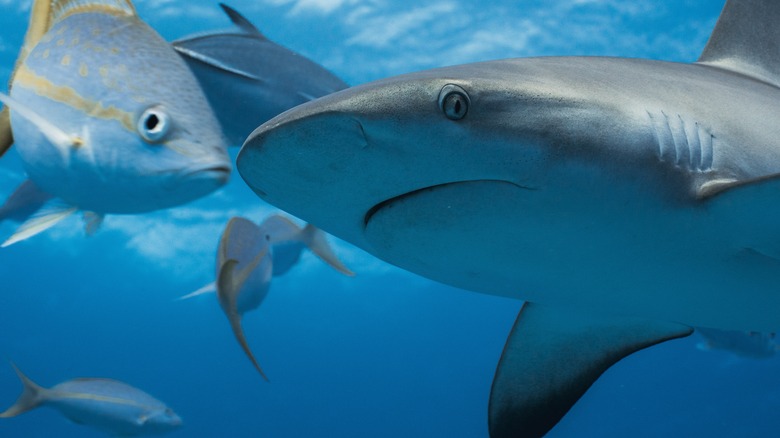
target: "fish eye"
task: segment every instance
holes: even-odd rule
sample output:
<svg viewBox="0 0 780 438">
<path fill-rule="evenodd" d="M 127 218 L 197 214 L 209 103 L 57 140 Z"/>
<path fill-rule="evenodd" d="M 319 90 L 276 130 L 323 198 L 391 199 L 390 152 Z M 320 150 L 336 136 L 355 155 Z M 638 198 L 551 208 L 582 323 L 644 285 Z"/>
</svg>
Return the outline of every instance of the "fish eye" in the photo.
<svg viewBox="0 0 780 438">
<path fill-rule="evenodd" d="M 153 107 L 145 110 L 138 119 L 137 125 L 137 129 L 142 138 L 148 142 L 153 143 L 157 143 L 161 141 L 169 131 L 171 123 L 168 115 L 158 107 Z"/>
<path fill-rule="evenodd" d="M 464 118 L 469 110 L 470 100 L 465 90 L 460 86 L 452 84 L 448 84 L 441 89 L 439 97 L 439 107 L 447 118 L 454 121 L 460 120 Z"/>
</svg>

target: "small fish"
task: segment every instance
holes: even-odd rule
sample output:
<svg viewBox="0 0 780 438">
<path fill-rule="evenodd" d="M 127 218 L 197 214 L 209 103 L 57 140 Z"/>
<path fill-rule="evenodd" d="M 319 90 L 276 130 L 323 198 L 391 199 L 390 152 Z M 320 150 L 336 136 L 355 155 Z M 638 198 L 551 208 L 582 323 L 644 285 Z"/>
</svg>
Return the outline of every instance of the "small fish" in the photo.
<svg viewBox="0 0 780 438">
<path fill-rule="evenodd" d="M 734 355 L 746 358 L 761 359 L 771 358 L 780 350 L 780 346 L 776 341 L 776 337 L 775 333 L 766 333 L 746 331 L 736 331 L 707 328 L 696 328 L 696 331 L 704 337 L 704 341 L 698 344 L 697 347 L 702 350 L 712 350 L 716 349 L 728 351 Z"/>
<path fill-rule="evenodd" d="M 10 418 L 41 406 L 54 408 L 75 423 L 89 426 L 115 436 L 150 435 L 170 432 L 182 425 L 182 419 L 163 403 L 145 392 L 119 381 L 99 378 L 77 378 L 63 382 L 50 388 L 43 388 L 24 375 L 13 363 L 12 365 L 24 386 L 23 391 L 15 404 L 0 414 L 0 418 Z"/>
<path fill-rule="evenodd" d="M 217 254 L 217 280 L 179 299 L 181 300 L 208 293 L 216 292 L 222 308 L 228 318 L 236 338 L 248 357 L 264 379 L 268 380 L 247 344 L 241 325 L 241 319 L 245 312 L 258 308 L 268 293 L 272 276 L 284 275 L 297 261 L 303 248 L 307 247 L 338 271 L 350 276 L 355 275 L 339 261 L 328 244 L 322 231 L 310 225 L 302 229 L 291 221 L 279 215 L 272 215 L 259 226 L 247 219 L 239 217 L 231 218 L 221 237 Z"/>
<path fill-rule="evenodd" d="M 255 358 L 246 341 L 241 324 L 241 318 L 245 312 L 259 307 L 268 292 L 272 275 L 272 259 L 269 255 L 269 241 L 256 224 L 243 218 L 234 217 L 228 223 L 220 241 L 217 259 L 217 272 L 216 291 L 219 302 L 230 323 L 232 329 L 237 340 L 252 363 L 264 379 L 269 380 Z"/>
<path fill-rule="evenodd" d="M 174 41 L 173 46 L 182 56 L 195 74 L 210 102 L 231 145 L 240 146 L 251 132 L 261 124 L 284 111 L 300 104 L 348 87 L 346 83 L 318 64 L 268 39 L 250 22 L 237 11 L 226 5 L 219 4 L 236 27 L 234 30 L 193 35 Z"/>
<path fill-rule="evenodd" d="M 58 200 L 40 209 L 4 246 L 39 233 L 78 210 L 92 212 L 93 218 L 108 214 L 134 214 L 180 205 L 210 193 L 226 182 L 232 167 L 220 126 L 192 72 L 167 42 L 139 18 L 130 0 L 35 0 L 27 34 L 10 85 L 10 96 L 0 93 L 0 100 L 10 112 L 11 133 L 5 132 L 14 141 L 29 176 L 36 186 Z M 6 128 L 0 113 L 0 131 Z"/>
<path fill-rule="evenodd" d="M 260 227 L 270 242 L 274 265 L 273 276 L 280 276 L 285 274 L 297 263 L 304 248 L 308 248 L 323 261 L 342 274 L 349 276 L 354 276 L 353 272 L 346 267 L 337 257 L 328 243 L 323 231 L 310 224 L 302 228 L 283 216 L 276 214 L 270 216 L 261 223 Z"/>
</svg>

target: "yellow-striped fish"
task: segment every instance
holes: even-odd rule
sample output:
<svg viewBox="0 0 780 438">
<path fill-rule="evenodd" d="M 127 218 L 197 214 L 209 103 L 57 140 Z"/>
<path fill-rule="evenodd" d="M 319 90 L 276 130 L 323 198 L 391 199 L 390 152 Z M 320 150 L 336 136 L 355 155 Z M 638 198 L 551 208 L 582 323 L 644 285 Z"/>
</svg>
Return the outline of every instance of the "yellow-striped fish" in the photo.
<svg viewBox="0 0 780 438">
<path fill-rule="evenodd" d="M 111 213 L 139 213 L 179 205 L 207 194 L 226 182 L 231 169 L 226 143 L 218 123 L 193 74 L 169 44 L 139 18 L 130 0 L 35 0 L 29 28 L 10 86 L 10 96 L 0 95 L 0 99 L 10 110 L 10 124 L 16 146 L 31 180 L 41 189 L 62 200 L 46 207 L 23 226 L 5 245 L 21 240 L 42 231 L 77 210 L 92 212 L 92 224 L 99 224 L 103 214 Z"/>
<path fill-rule="evenodd" d="M 23 384 L 23 391 L 14 405 L 0 413 L 0 418 L 10 418 L 41 406 L 46 406 L 57 410 L 73 422 L 98 429 L 114 436 L 129 436 L 159 434 L 170 432 L 183 425 L 181 418 L 162 402 L 147 393 L 120 381 L 98 378 L 79 378 L 66 381 L 49 388 L 43 388 L 28 378 L 14 365 L 15 370 Z"/>
</svg>

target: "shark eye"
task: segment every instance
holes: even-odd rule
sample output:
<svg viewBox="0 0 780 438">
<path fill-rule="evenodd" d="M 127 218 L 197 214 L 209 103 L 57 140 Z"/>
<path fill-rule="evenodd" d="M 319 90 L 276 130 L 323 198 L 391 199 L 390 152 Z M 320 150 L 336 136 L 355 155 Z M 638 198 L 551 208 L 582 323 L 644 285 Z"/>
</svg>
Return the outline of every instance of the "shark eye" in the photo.
<svg viewBox="0 0 780 438">
<path fill-rule="evenodd" d="M 148 142 L 153 143 L 157 143 L 163 140 L 170 128 L 171 123 L 168 115 L 158 107 L 153 107 L 145 110 L 138 119 L 137 125 L 137 129 L 142 138 Z"/>
<path fill-rule="evenodd" d="M 464 89 L 457 85 L 452 84 L 448 84 L 441 89 L 439 97 L 439 107 L 447 118 L 455 121 L 463 119 L 466 115 L 468 111 L 470 103 L 468 95 Z"/>
</svg>

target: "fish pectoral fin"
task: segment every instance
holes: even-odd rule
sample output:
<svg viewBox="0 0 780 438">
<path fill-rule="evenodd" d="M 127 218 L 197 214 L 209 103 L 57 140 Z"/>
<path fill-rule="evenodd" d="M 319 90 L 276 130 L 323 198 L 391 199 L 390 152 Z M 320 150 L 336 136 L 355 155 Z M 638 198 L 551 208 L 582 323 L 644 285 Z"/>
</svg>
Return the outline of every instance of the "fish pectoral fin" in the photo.
<svg viewBox="0 0 780 438">
<path fill-rule="evenodd" d="M 268 39 L 257 29 L 258 28 L 236 10 L 229 6 L 223 3 L 219 3 L 219 5 L 228 16 L 232 23 L 243 31 L 247 33 L 255 36 L 262 39 Z"/>
<path fill-rule="evenodd" d="M 237 272 L 236 268 L 239 262 L 234 259 L 228 259 L 223 263 L 218 274 L 217 281 L 217 295 L 224 312 L 227 316 L 236 339 L 245 353 L 265 381 L 269 380 L 255 358 L 246 340 L 241 323 L 241 316 L 238 311 L 237 306 L 237 299 L 241 289 L 249 274 L 258 265 L 252 263 L 247 267 Z M 268 251 L 261 255 L 264 257 Z"/>
<path fill-rule="evenodd" d="M 0 208 L 0 221 L 7 220 L 12 220 L 18 222 L 23 222 L 27 220 L 34 214 L 46 205 L 53 197 L 50 193 L 45 192 L 29 179 L 19 185 Z"/>
<path fill-rule="evenodd" d="M 0 101 L 17 114 L 36 126 L 41 133 L 45 136 L 50 143 L 60 150 L 61 153 L 68 153 L 69 149 L 79 147 L 84 143 L 83 139 L 76 136 L 69 135 L 59 128 L 45 119 L 32 109 L 18 101 L 5 94 L 0 92 Z"/>
<path fill-rule="evenodd" d="M 176 299 L 178 301 L 186 300 L 194 297 L 210 293 L 216 293 L 216 282 L 212 282 L 195 291 L 183 296 Z"/>
<path fill-rule="evenodd" d="M 23 240 L 25 240 L 42 232 L 50 228 L 77 211 L 79 208 L 66 204 L 57 198 L 46 203 L 43 207 L 20 226 L 15 233 L 4 242 L 0 247 L 6 247 Z"/>
<path fill-rule="evenodd" d="M 13 137 L 10 122 L 10 114 L 8 106 L 4 106 L 0 112 L 0 156 L 4 155 L 4 153 L 14 144 Z"/>
<path fill-rule="evenodd" d="M 329 244 L 323 231 L 308 223 L 302 232 L 303 240 L 307 247 L 317 256 L 326 263 L 339 272 L 348 276 L 356 275 L 340 261 Z"/>
<path fill-rule="evenodd" d="M 489 406 L 489 426 L 491 438 L 542 436 L 553 427 L 605 370 L 624 357 L 634 352 L 667 340 L 687 336 L 692 333 L 692 328 L 674 323 L 637 318 L 596 315 L 570 309 L 551 308 L 530 303 L 525 303 L 508 338 L 493 381 Z"/>
</svg>

